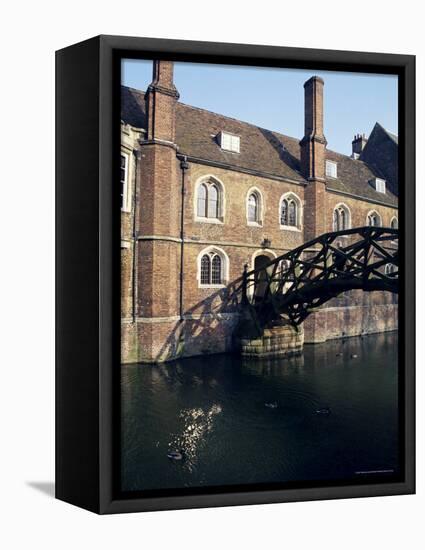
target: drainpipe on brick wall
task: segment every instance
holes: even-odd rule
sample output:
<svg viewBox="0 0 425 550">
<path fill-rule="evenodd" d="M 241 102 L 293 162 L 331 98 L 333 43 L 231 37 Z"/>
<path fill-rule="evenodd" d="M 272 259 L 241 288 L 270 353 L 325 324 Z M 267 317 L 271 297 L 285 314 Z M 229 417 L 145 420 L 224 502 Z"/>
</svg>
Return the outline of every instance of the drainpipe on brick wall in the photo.
<svg viewBox="0 0 425 550">
<path fill-rule="evenodd" d="M 181 249 L 180 254 L 180 282 L 179 305 L 180 321 L 183 321 L 183 299 L 184 277 L 184 217 L 185 195 L 185 173 L 188 169 L 189 165 L 187 161 L 187 156 L 180 156 L 180 167 L 182 172 L 181 181 L 181 205 L 180 228 Z"/>
<path fill-rule="evenodd" d="M 132 238 L 133 242 L 132 261 L 132 322 L 135 323 L 137 315 L 137 243 L 138 245 L 137 236 L 137 226 L 138 204 L 138 192 L 139 166 L 141 156 L 141 152 L 137 150 L 134 150 L 135 166 L 135 175 L 133 185 L 133 203 Z"/>
</svg>

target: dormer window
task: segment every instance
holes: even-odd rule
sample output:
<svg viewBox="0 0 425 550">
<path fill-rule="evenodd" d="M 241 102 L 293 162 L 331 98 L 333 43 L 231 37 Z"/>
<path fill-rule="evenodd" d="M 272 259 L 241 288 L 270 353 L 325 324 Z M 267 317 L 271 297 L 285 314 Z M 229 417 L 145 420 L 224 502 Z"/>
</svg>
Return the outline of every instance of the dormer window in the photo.
<svg viewBox="0 0 425 550">
<path fill-rule="evenodd" d="M 219 140 L 220 147 L 224 150 L 236 153 L 240 153 L 240 137 L 232 134 L 227 133 L 222 131 L 218 136 Z"/>
<path fill-rule="evenodd" d="M 337 163 L 332 161 L 326 160 L 326 177 L 335 178 L 337 178 Z"/>
<path fill-rule="evenodd" d="M 374 178 L 371 182 L 372 186 L 375 188 L 377 192 L 385 194 L 386 192 L 386 182 L 384 179 L 378 178 Z"/>
</svg>

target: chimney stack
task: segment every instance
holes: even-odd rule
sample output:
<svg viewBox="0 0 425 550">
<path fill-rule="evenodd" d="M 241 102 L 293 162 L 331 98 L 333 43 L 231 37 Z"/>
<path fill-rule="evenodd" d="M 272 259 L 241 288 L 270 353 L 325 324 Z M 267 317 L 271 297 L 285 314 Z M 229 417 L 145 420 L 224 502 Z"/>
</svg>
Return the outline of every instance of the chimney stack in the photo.
<svg viewBox="0 0 425 550">
<path fill-rule="evenodd" d="M 352 156 L 354 159 L 359 158 L 359 157 L 366 145 L 367 141 L 365 134 L 356 134 L 352 142 Z"/>
<path fill-rule="evenodd" d="M 155 323 L 143 324 L 143 330 L 136 330 L 133 334 L 138 346 L 136 360 L 152 362 L 175 358 L 180 352 L 178 346 L 171 346 L 166 342 L 165 334 L 175 332 L 176 320 L 180 318 L 179 283 L 182 268 L 181 261 L 181 185 L 181 171 L 176 157 L 177 149 L 175 142 L 176 111 L 179 95 L 173 82 L 173 65 L 172 61 L 157 60 L 153 61 L 153 78 L 145 94 L 147 121 L 147 137 L 139 141 L 142 159 L 136 172 L 137 188 L 136 228 L 140 236 L 161 235 L 161 240 L 150 239 L 136 240 L 134 244 L 136 271 L 132 278 L 137 287 L 137 297 L 135 301 L 135 314 L 137 318 L 164 318 L 164 330 L 160 331 Z"/>
<path fill-rule="evenodd" d="M 317 76 L 314 76 L 304 83 L 305 94 L 304 92 L 305 102 L 304 127 L 305 127 L 304 136 L 300 142 L 301 150 L 301 170 L 304 177 L 308 180 L 325 180 L 325 151 L 327 142 L 324 135 L 323 124 L 323 89 L 324 83 L 323 79 Z"/>
<path fill-rule="evenodd" d="M 308 182 L 304 194 L 305 203 L 304 216 L 304 240 L 310 240 L 326 232 L 327 228 L 326 217 L 325 157 L 327 144 L 323 129 L 323 91 L 324 83 L 323 79 L 317 76 L 313 76 L 304 84 L 305 106 L 305 131 L 304 136 L 300 142 L 301 172 Z"/>
<path fill-rule="evenodd" d="M 147 139 L 168 141 L 174 143 L 175 139 L 175 114 L 176 104 L 179 98 L 179 94 L 173 82 L 173 72 L 174 66 L 173 62 L 161 60 L 155 60 L 153 63 L 153 77 L 152 82 L 149 86 L 145 95 L 147 116 L 148 120 L 148 128 Z"/>
</svg>

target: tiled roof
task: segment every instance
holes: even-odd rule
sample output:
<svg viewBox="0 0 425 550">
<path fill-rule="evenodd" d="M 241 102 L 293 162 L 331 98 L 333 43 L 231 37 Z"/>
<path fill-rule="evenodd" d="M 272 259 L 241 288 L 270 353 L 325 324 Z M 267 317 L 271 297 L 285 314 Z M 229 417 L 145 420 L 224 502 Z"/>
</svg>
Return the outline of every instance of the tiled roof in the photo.
<svg viewBox="0 0 425 550">
<path fill-rule="evenodd" d="M 261 172 L 301 182 L 306 182 L 299 171 L 298 140 L 274 133 L 250 124 L 229 117 L 225 117 L 205 110 L 192 107 L 179 103 L 177 107 L 176 128 L 176 141 L 181 152 L 190 156 L 220 163 L 231 165 L 237 168 Z M 223 150 L 218 143 L 218 136 L 221 130 L 240 137 L 240 153 L 234 153 Z"/>
<path fill-rule="evenodd" d="M 137 128 L 144 128 L 145 130 L 147 124 L 145 108 L 144 93 L 138 90 L 123 86 L 121 86 L 121 118 L 125 123 Z"/>
<path fill-rule="evenodd" d="M 393 193 L 398 195 L 398 137 L 389 132 L 378 123 L 376 123 L 366 144 L 361 154 L 360 159 L 382 175 L 380 176 L 387 181 L 387 188 Z"/>
<path fill-rule="evenodd" d="M 287 136 L 258 127 L 254 125 L 178 102 L 176 113 L 176 142 L 181 153 L 193 158 L 246 171 L 257 172 L 302 183 L 307 183 L 300 172 L 300 154 L 299 139 Z M 397 205 L 397 197 L 390 192 L 383 194 L 376 191 L 369 182 L 374 178 L 383 176 L 381 171 L 370 164 L 327 149 L 327 158 L 338 163 L 337 178 L 328 178 L 327 187 L 331 190 L 382 203 L 393 205 Z M 146 124 L 144 93 L 134 89 L 122 87 L 122 109 L 121 118 L 126 123 L 139 128 L 145 128 Z M 225 152 L 218 144 L 217 136 L 222 130 L 240 137 L 240 153 Z"/>
</svg>

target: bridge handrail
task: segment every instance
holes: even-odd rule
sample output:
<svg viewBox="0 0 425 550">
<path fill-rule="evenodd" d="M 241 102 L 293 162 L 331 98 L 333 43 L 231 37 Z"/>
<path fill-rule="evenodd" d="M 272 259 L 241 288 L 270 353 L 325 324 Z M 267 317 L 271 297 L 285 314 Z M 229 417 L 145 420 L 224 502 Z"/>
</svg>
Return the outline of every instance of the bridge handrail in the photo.
<svg viewBox="0 0 425 550">
<path fill-rule="evenodd" d="M 391 235 L 398 236 L 399 230 L 394 228 L 378 226 L 363 226 L 354 228 L 332 232 L 327 232 L 275 258 L 270 259 L 270 261 L 266 263 L 259 268 L 248 271 L 244 271 L 243 277 L 248 278 L 260 271 L 262 271 L 275 264 L 294 255 L 303 250 L 311 247 L 318 243 L 320 243 L 329 238 L 337 238 L 341 236 L 347 236 L 355 234 L 362 234 L 363 238 L 368 234 L 372 235 L 375 233 L 379 234 L 382 233 L 387 233 Z"/>
</svg>

